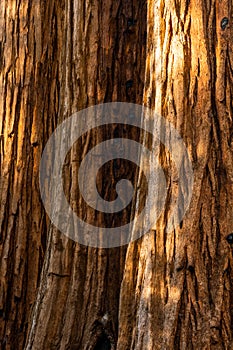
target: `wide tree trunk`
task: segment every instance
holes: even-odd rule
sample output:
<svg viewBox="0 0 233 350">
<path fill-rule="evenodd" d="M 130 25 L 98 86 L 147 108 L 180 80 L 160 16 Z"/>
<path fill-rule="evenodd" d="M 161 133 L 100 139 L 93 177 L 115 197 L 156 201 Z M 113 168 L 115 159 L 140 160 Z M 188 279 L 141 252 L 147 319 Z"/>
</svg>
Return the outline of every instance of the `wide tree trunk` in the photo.
<svg viewBox="0 0 233 350">
<path fill-rule="evenodd" d="M 1 119 L 4 144 L 1 162 L 2 257 L 1 274 L 2 317 L 1 322 L 1 347 L 8 349 L 37 348 L 46 349 L 75 347 L 86 349 L 93 348 L 99 342 L 107 342 L 106 337 L 113 347 L 116 343 L 118 328 L 118 310 L 120 287 L 123 272 L 126 247 L 110 250 L 87 248 L 76 244 L 62 235 L 46 220 L 39 192 L 39 163 L 45 143 L 58 123 L 73 113 L 88 106 L 110 101 L 127 101 L 141 104 L 143 95 L 146 43 L 146 4 L 133 1 L 105 1 L 95 4 L 91 1 L 38 1 L 18 3 L 5 2 L 1 13 L 2 33 L 2 88 L 3 94 Z M 88 145 L 104 138 L 104 131 L 93 135 L 90 133 L 83 142 L 73 149 L 68 160 L 65 172 L 66 186 L 72 188 L 68 195 L 71 203 L 75 202 L 75 177 L 77 163 L 83 152 L 79 148 L 85 149 Z M 128 166 L 125 171 L 135 183 L 135 170 Z M 122 218 L 115 218 L 116 226 L 122 222 Z M 39 277 L 44 260 L 42 277 L 39 286 Z M 13 77 L 9 78 L 9 69 L 13 71 Z M 116 127 L 111 134 L 120 133 Z M 30 307 L 36 299 L 35 303 L 30 314 Z M 129 209 L 125 214 L 126 218 L 130 215 Z M 47 249 L 44 257 L 45 245 Z"/>
<path fill-rule="evenodd" d="M 0 106 L 0 226 L 1 230 L 0 251 L 0 345 L 1 349 L 170 349 L 232 349 L 233 310 L 231 304 L 233 296 L 233 265 L 231 248 L 226 238 L 233 230 L 233 157 L 232 153 L 233 47 L 232 5 L 230 1 L 193 1 L 149 0 L 145 2 L 133 0 L 104 0 L 95 2 L 88 0 L 50 0 L 16 1 L 4 0 L 0 12 L 0 89 L 1 95 Z M 143 103 L 165 117 L 177 128 L 187 146 L 194 170 L 194 182 L 191 205 L 179 226 L 167 233 L 166 226 L 172 210 L 170 198 L 177 190 L 177 173 L 173 172 L 172 153 L 162 146 L 158 155 L 169 185 L 165 208 L 156 225 L 147 235 L 125 247 L 102 249 L 81 246 L 63 235 L 50 222 L 44 211 L 39 192 L 39 163 L 46 141 L 58 124 L 75 112 L 92 105 L 113 101 Z M 85 210 L 76 192 L 78 165 L 90 148 L 110 135 L 120 137 L 122 132 L 115 126 L 114 130 L 98 130 L 89 133 L 69 152 L 64 169 L 65 190 L 71 204 L 77 207 L 78 212 Z M 144 186 L 138 181 L 137 170 L 130 164 L 120 163 L 119 169 L 143 192 Z M 114 223 L 117 227 L 134 214 L 134 207 L 127 209 L 123 217 L 115 216 Z M 105 180 L 114 163 L 103 171 L 103 189 L 111 185 Z M 131 128 L 127 137 L 137 139 L 139 131 Z M 101 192 L 106 199 L 111 200 L 111 193 Z"/>
<path fill-rule="evenodd" d="M 31 328 L 28 336 L 26 349 L 97 349 L 102 343 L 116 348 L 118 329 L 119 295 L 124 267 L 125 247 L 108 250 L 85 247 L 77 244 L 61 234 L 55 227 L 51 226 L 48 231 L 48 243 L 39 291 L 31 321 Z M 75 1 L 66 1 L 64 11 L 64 21 L 62 30 L 64 43 L 63 56 L 60 66 L 63 74 L 60 95 L 60 107 L 59 116 L 61 121 L 75 112 L 89 106 L 110 101 L 124 101 L 142 103 L 145 67 L 146 29 L 146 4 L 134 1 L 111 1 L 107 0 L 99 2 L 73 0 Z M 64 175 L 66 191 L 70 201 L 80 214 L 81 199 L 77 198 L 77 172 L 81 159 L 93 144 L 100 142 L 104 139 L 106 131 L 97 130 L 97 133 L 88 132 L 82 143 L 73 147 L 68 160 Z M 129 165 L 123 170 L 134 182 L 134 174 L 132 169 Z M 119 227 L 122 222 L 122 218 L 116 216 L 114 224 Z M 119 133 L 118 138 L 122 132 L 115 127 L 111 134 Z M 107 168 L 103 178 L 109 178 Z"/>
<path fill-rule="evenodd" d="M 226 238 L 233 230 L 232 201 L 233 197 L 232 180 L 233 159 L 232 148 L 232 87 L 233 79 L 232 5 L 230 1 L 152 1 L 148 1 L 148 26 L 147 59 L 144 103 L 152 107 L 173 123 L 184 139 L 192 159 L 194 174 L 194 184 L 191 204 L 182 223 L 171 232 L 166 232 L 166 226 L 171 210 L 169 201 L 166 202 L 166 209 L 155 228 L 139 242 L 133 243 L 128 247 L 121 293 L 119 324 L 118 349 L 231 349 L 233 345 L 232 339 L 233 319 L 232 296 L 233 291 L 232 250 Z M 172 167 L 170 152 L 162 150 L 160 158 L 165 170 Z M 171 174 L 168 193 L 176 190 L 175 174 Z M 136 266 L 131 263 L 136 261 Z"/>
</svg>

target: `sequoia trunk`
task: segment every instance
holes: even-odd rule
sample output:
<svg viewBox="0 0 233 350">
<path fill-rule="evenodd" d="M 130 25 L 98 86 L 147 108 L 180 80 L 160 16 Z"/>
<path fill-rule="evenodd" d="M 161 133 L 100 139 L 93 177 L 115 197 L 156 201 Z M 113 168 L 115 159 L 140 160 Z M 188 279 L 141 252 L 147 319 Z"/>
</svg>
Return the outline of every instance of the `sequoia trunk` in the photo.
<svg viewBox="0 0 233 350">
<path fill-rule="evenodd" d="M 231 349 L 233 345 L 232 335 L 233 323 L 233 271 L 232 250 L 226 238 L 233 230 L 233 156 L 232 152 L 233 82 L 233 13 L 231 0 L 190 1 L 152 0 L 145 2 L 133 0 L 104 0 L 100 1 L 82 0 L 27 0 L 19 1 L 3 0 L 0 11 L 0 149 L 0 229 L 0 348 L 5 349 L 130 349 Z M 58 124 L 74 113 L 89 106 L 114 101 L 138 103 L 150 107 L 170 121 L 180 133 L 188 150 L 194 168 L 194 183 L 191 204 L 182 222 L 171 232 L 165 232 L 171 209 L 170 197 L 178 190 L 171 152 L 161 145 L 159 159 L 168 180 L 166 206 L 155 227 L 146 235 L 127 246 L 107 250 L 81 246 L 61 234 L 50 222 L 44 211 L 39 192 L 39 164 L 46 141 Z M 84 210 L 76 192 L 78 165 L 91 147 L 106 138 L 106 129 L 88 133 L 69 153 L 64 169 L 64 187 L 70 202 L 80 211 Z M 124 174 L 137 186 L 137 170 L 124 163 Z M 116 217 L 114 223 L 117 227 L 134 213 L 128 210 L 123 217 Z M 130 129 L 128 138 L 138 138 L 138 130 Z M 122 131 L 115 129 L 111 131 L 111 137 L 120 137 Z M 103 179 L 107 178 L 109 170 L 103 168 Z M 103 191 L 102 195 L 111 200 L 111 196 Z"/>
<path fill-rule="evenodd" d="M 76 347 L 86 349 L 93 348 L 102 342 L 110 342 L 113 347 L 116 343 L 118 328 L 118 308 L 120 287 L 124 265 L 125 247 L 108 250 L 88 248 L 76 244 L 59 233 L 46 219 L 39 192 L 39 163 L 45 143 L 58 123 L 75 112 L 89 106 L 110 101 L 126 101 L 142 104 L 146 43 L 146 4 L 133 1 L 103 1 L 95 4 L 91 1 L 62 1 L 4 2 L 1 13 L 2 45 L 1 86 L 2 91 L 1 126 L 2 133 L 1 174 L 1 230 L 2 234 L 1 255 L 1 347 L 8 349 L 20 349 L 24 347 L 36 349 L 47 349 Z M 65 169 L 65 188 L 71 188 L 71 192 L 67 194 L 72 204 L 77 202 L 75 184 L 76 165 L 83 155 L 78 146 L 85 148 L 104 137 L 104 132 L 91 134 L 72 150 Z M 134 170 L 129 166 L 124 169 L 133 182 L 135 177 Z M 42 261 L 44 266 L 39 286 Z M 31 313 L 29 308 L 36 300 Z M 27 328 L 29 331 L 26 343 Z M 118 218 L 118 225 L 122 219 Z"/>
<path fill-rule="evenodd" d="M 1 349 L 22 349 L 25 343 L 30 311 L 35 300 L 39 281 L 39 275 L 44 258 L 46 235 L 48 224 L 40 197 L 38 182 L 38 171 L 41 155 L 46 141 L 52 132 L 57 123 L 60 88 L 60 73 L 59 69 L 60 53 L 62 45 L 61 39 L 62 5 L 61 1 L 54 6 L 54 1 L 15 1 L 7 0 L 1 2 L 0 13 L 0 147 L 0 229 L 1 233 L 0 244 L 0 345 Z"/>
<path fill-rule="evenodd" d="M 148 1 L 148 25 L 147 58 L 144 103 L 149 105 L 173 123 L 183 138 L 192 159 L 194 174 L 194 184 L 191 204 L 182 223 L 171 232 L 166 233 L 166 226 L 171 210 L 169 201 L 154 230 L 140 241 L 128 246 L 124 277 L 121 290 L 118 349 L 231 349 L 233 345 L 232 340 L 233 319 L 232 298 L 233 277 L 232 266 L 232 250 L 226 238 L 231 232 L 233 227 L 232 214 L 232 171 L 233 167 L 232 146 L 232 84 L 233 48 L 232 5 L 230 1 Z M 172 167 L 172 154 L 162 149 L 160 158 L 165 170 Z M 171 174 L 168 193 L 176 192 L 175 174 Z M 137 261 L 137 268 L 132 268 L 132 261 Z"/>
</svg>

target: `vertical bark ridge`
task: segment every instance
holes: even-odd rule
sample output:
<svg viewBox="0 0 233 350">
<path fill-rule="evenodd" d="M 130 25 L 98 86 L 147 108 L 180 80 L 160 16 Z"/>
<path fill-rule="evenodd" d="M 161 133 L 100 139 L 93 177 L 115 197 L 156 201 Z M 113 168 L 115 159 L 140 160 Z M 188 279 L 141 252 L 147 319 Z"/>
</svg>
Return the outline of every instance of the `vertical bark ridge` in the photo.
<svg viewBox="0 0 233 350">
<path fill-rule="evenodd" d="M 232 347 L 232 314 L 230 306 L 232 281 L 232 251 L 225 237 L 232 231 L 232 209 L 229 204 L 232 200 L 232 166 L 233 162 L 230 137 L 232 126 L 232 32 L 232 6 L 230 1 L 175 1 L 148 1 L 148 29 L 146 77 L 144 95 L 144 102 L 172 122 L 183 137 L 192 159 L 195 178 L 191 205 L 181 225 L 169 234 L 165 233 L 166 222 L 171 210 L 167 201 L 166 210 L 159 220 L 155 231 L 128 247 L 124 276 L 121 291 L 118 349 L 227 349 Z M 162 149 L 160 158 L 166 173 L 171 165 L 171 156 L 167 151 Z M 140 269 L 133 269 L 132 262 L 136 259 L 142 260 Z M 175 191 L 171 178 L 169 192 Z M 129 296 L 138 294 L 136 302 Z M 152 273 L 147 266 L 153 266 Z"/>
<path fill-rule="evenodd" d="M 1 64 L 0 69 L 0 166 L 0 230 L 1 234 L 0 247 L 0 345 L 1 349 L 22 349 L 25 341 L 30 310 L 35 300 L 44 253 L 46 237 L 47 223 L 38 188 L 38 171 L 41 154 L 46 141 L 57 123 L 57 119 L 59 100 L 59 51 L 61 44 L 58 37 L 60 29 L 57 20 L 60 9 L 60 5 L 55 9 L 53 0 L 48 4 L 43 1 L 8 1 L 1 2 L 0 19 Z M 52 46 L 55 41 L 57 46 Z"/>
<path fill-rule="evenodd" d="M 146 28 L 146 3 L 140 3 L 136 1 L 114 1 L 104 0 L 97 2 L 76 0 L 71 2 L 67 0 L 64 9 L 64 24 L 62 60 L 60 64 L 61 76 L 59 121 L 61 121 L 83 108 L 105 102 L 123 101 L 142 103 L 145 64 Z M 119 294 L 124 266 L 126 248 L 122 247 L 109 250 L 84 247 L 71 241 L 55 229 L 51 227 L 42 276 L 36 304 L 32 318 L 32 326 L 29 333 L 26 349 L 67 349 L 71 348 L 86 349 L 93 349 L 107 339 L 113 350 L 116 346 L 118 330 Z M 69 152 L 64 170 L 64 184 L 69 202 L 77 212 L 87 218 L 93 218 L 92 213 L 86 210 L 77 194 L 77 173 L 81 160 L 93 146 L 109 137 L 121 137 L 123 131 L 114 126 L 112 130 L 106 129 L 89 132 Z M 113 223 L 116 227 L 129 217 L 130 211 L 125 213 L 123 217 L 117 217 L 113 219 Z M 103 191 L 103 196 L 111 200 L 105 190 L 111 187 L 111 183 L 104 181 L 100 185 Z M 133 169 L 126 165 L 125 172 L 135 182 L 135 175 Z M 128 137 L 135 139 L 135 129 L 128 130 Z M 108 179 L 108 173 L 103 172 L 103 179 Z M 105 218 L 98 216 L 98 222 Z M 129 87 L 128 81 L 132 81 Z"/>
</svg>

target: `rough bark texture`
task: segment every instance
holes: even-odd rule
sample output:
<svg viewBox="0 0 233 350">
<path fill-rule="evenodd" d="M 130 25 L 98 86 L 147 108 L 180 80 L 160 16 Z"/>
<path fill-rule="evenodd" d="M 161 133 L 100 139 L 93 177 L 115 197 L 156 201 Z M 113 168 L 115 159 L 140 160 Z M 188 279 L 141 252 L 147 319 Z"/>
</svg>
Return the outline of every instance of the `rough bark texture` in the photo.
<svg viewBox="0 0 233 350">
<path fill-rule="evenodd" d="M 0 14 L 0 142 L 0 230 L 1 234 L 0 239 L 0 349 L 22 349 L 25 342 L 28 325 L 28 319 L 31 307 L 34 303 L 39 282 L 39 274 L 43 263 L 47 228 L 46 219 L 39 192 L 38 169 L 42 151 L 46 141 L 57 123 L 59 87 L 59 71 L 60 51 L 62 46 L 61 37 L 61 28 L 62 14 L 60 1 L 54 8 L 54 1 L 6 1 L 1 1 Z"/>
<path fill-rule="evenodd" d="M 121 290 L 118 349 L 229 349 L 233 348 L 232 337 L 232 287 L 233 280 L 231 248 L 225 238 L 232 230 L 232 171 L 233 167 L 232 146 L 232 65 L 233 61 L 232 40 L 232 6 L 230 1 L 148 1 L 148 30 L 146 75 L 144 103 L 150 105 L 172 122 L 183 137 L 192 158 L 195 178 L 191 205 L 182 224 L 169 234 L 164 233 L 170 210 L 168 201 L 165 212 L 161 217 L 155 230 L 140 241 L 130 245 L 127 252 L 124 277 Z M 169 153 L 162 150 L 161 161 L 165 169 L 172 162 Z M 221 21 L 225 16 L 230 20 L 225 29 L 221 27 Z M 172 173 L 169 191 L 173 190 Z"/>
<path fill-rule="evenodd" d="M 118 349 L 232 349 L 233 312 L 232 307 L 233 290 L 232 251 L 225 237 L 233 230 L 232 208 L 233 198 L 232 114 L 233 46 L 232 4 L 230 0 L 194 1 L 149 0 L 145 2 L 121 0 L 114 1 L 54 0 L 11 1 L 3 0 L 0 11 L 0 214 L 0 348 L 5 349 Z M 166 234 L 165 227 L 171 210 L 169 199 L 175 188 L 175 174 L 171 173 L 172 163 L 171 155 L 161 147 L 160 160 L 166 174 L 170 176 L 166 209 L 161 216 L 155 229 L 138 241 L 124 247 L 107 250 L 80 246 L 59 233 L 46 218 L 38 188 L 38 169 L 41 155 L 46 141 L 58 123 L 75 112 L 88 106 L 111 101 L 143 102 L 173 123 L 184 139 L 193 162 L 195 180 L 191 205 L 181 225 L 172 232 Z M 79 162 L 91 146 L 105 138 L 106 129 L 85 135 L 81 143 L 72 148 L 64 168 L 65 187 L 71 204 L 79 209 L 75 180 Z M 119 169 L 125 168 L 128 177 L 135 183 L 137 171 L 120 163 Z M 114 219 L 116 225 L 129 218 L 130 209 L 122 217 Z M 128 138 L 139 136 L 132 129 Z M 122 132 L 111 130 L 112 136 Z M 229 21 L 221 22 L 225 16 Z"/>
<path fill-rule="evenodd" d="M 116 348 L 118 329 L 118 315 L 120 287 L 124 268 L 125 247 L 107 250 L 82 247 L 59 233 L 54 227 L 50 227 L 48 233 L 48 243 L 39 291 L 31 321 L 31 327 L 27 341 L 27 349 L 98 349 L 105 345 Z M 66 1 L 64 9 L 65 16 L 62 29 L 64 45 L 60 65 L 62 73 L 60 90 L 59 113 L 59 122 L 77 111 L 86 107 L 100 103 L 112 101 L 124 101 L 142 103 L 145 68 L 146 36 L 146 4 L 133 1 L 103 1 L 94 3 L 90 1 L 76 1 Z M 88 133 L 69 153 L 64 171 L 65 186 L 67 195 L 71 204 L 81 216 L 83 211 L 89 219 L 93 213 L 86 213 L 77 194 L 77 172 L 81 159 L 93 145 L 109 137 L 109 134 L 121 137 L 123 130 L 116 127 L 111 130 L 98 130 Z M 118 166 L 122 173 L 135 182 L 135 169 L 129 165 L 123 163 Z M 115 216 L 114 225 L 119 226 L 130 217 L 130 207 L 123 217 Z M 105 198 L 112 199 L 104 190 L 111 185 L 104 181 L 102 191 Z M 135 138 L 137 134 L 133 129 L 128 133 L 128 137 Z M 111 167 L 103 171 L 103 178 L 107 178 Z M 98 217 L 99 224 L 105 218 Z"/>
</svg>

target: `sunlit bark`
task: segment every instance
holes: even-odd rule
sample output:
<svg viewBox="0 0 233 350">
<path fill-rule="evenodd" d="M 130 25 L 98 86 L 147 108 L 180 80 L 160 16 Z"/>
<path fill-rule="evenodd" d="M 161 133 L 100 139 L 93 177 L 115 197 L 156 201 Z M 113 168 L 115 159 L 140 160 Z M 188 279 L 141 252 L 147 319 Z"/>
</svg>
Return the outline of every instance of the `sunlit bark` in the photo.
<svg viewBox="0 0 233 350">
<path fill-rule="evenodd" d="M 232 349 L 232 251 L 225 237 L 233 230 L 232 213 L 232 171 L 233 167 L 232 146 L 232 64 L 233 60 L 232 39 L 233 30 L 231 23 L 224 28 L 222 24 L 223 17 L 232 19 L 232 7 L 230 1 L 178 1 L 148 1 L 148 29 L 146 74 L 144 103 L 151 106 L 174 124 L 184 139 L 192 158 L 195 179 L 191 205 L 181 225 L 166 235 L 165 228 L 170 212 L 169 203 L 155 230 L 138 242 L 130 245 L 127 252 L 124 277 L 121 290 L 120 317 L 120 328 L 117 349 Z M 170 155 L 162 150 L 161 162 L 165 168 L 170 162 Z M 172 179 L 169 191 L 172 191 Z"/>
<path fill-rule="evenodd" d="M 43 262 L 47 227 L 44 210 L 40 200 L 38 176 L 38 169 L 42 151 L 46 141 L 57 123 L 59 91 L 59 66 L 61 43 L 61 25 L 58 20 L 61 16 L 61 1 L 54 8 L 54 1 L 17 1 L 10 0 L 1 2 L 0 11 L 0 136 L 0 279 L 0 349 L 22 349 L 26 338 L 30 310 L 35 300 L 41 267 Z"/>
<path fill-rule="evenodd" d="M 102 1 L 64 0 L 19 0 L 3 0 L 0 9 L 0 214 L 0 349 L 101 349 L 108 348 L 121 350 L 130 349 L 232 349 L 233 318 L 232 303 L 233 294 L 232 251 L 225 237 L 233 231 L 232 205 L 233 201 L 232 113 L 233 47 L 232 5 L 230 1 L 193 1 L 149 0 L 145 2 L 133 0 Z M 59 233 L 46 217 L 40 198 L 38 169 L 42 152 L 48 138 L 58 124 L 75 112 L 92 105 L 112 101 L 144 103 L 166 118 L 177 128 L 184 140 L 193 163 L 195 180 L 191 205 L 182 223 L 171 232 L 166 234 L 165 228 L 171 211 L 169 199 L 175 188 L 175 175 L 170 170 L 172 166 L 171 154 L 161 146 L 160 160 L 169 181 L 166 209 L 151 232 L 129 246 L 106 250 L 80 246 Z M 76 191 L 77 165 L 84 156 L 83 152 L 106 136 L 103 130 L 86 135 L 70 152 L 64 169 L 65 187 L 70 202 L 82 210 Z M 122 166 L 135 184 L 137 172 L 130 166 Z M 129 210 L 123 218 L 117 217 L 114 223 L 119 224 L 130 216 Z M 135 130 L 130 130 L 128 137 L 135 137 Z"/>
</svg>

